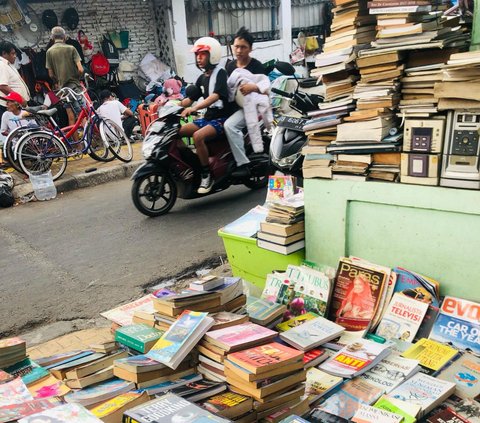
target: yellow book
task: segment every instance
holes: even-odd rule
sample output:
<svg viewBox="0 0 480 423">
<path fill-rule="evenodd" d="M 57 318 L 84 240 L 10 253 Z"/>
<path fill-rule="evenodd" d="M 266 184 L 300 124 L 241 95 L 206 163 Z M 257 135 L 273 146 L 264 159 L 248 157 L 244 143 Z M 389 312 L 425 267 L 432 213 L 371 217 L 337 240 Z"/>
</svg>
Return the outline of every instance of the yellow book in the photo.
<svg viewBox="0 0 480 423">
<path fill-rule="evenodd" d="M 422 338 L 412 346 L 402 353 L 401 356 L 407 358 L 418 360 L 420 365 L 428 370 L 428 373 L 432 373 L 441 369 L 453 359 L 458 354 L 458 350 L 447 345 L 426 338 Z"/>
<path fill-rule="evenodd" d="M 149 401 L 149 396 L 145 390 L 142 394 L 131 392 L 119 395 L 91 409 L 89 411 L 106 423 L 112 423 L 122 421 L 122 416 L 124 411 L 146 402 Z"/>
<path fill-rule="evenodd" d="M 72 390 L 61 381 L 50 375 L 28 386 L 28 389 L 32 395 L 35 399 L 40 398 L 47 398 L 56 396 L 60 397 L 65 395 Z"/>
</svg>

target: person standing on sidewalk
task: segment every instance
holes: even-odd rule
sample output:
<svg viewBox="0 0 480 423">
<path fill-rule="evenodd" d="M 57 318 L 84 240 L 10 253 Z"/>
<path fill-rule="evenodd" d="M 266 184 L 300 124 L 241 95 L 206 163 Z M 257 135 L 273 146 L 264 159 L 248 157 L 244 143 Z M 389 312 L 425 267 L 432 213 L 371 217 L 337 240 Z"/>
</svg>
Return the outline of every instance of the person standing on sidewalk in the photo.
<svg viewBox="0 0 480 423">
<path fill-rule="evenodd" d="M 245 114 L 242 108 L 240 108 L 228 118 L 224 124 L 224 129 L 238 168 L 233 171 L 233 176 L 238 177 L 245 177 L 249 175 L 249 170 L 248 165 L 250 161 L 246 155 L 245 151 L 243 130 L 246 126 Z M 234 36 L 233 52 L 237 59 L 227 64 L 226 69 L 228 76 L 237 68 L 245 69 L 249 71 L 253 74 L 265 74 L 265 69 L 261 62 L 250 56 L 254 41 L 253 37 L 245 27 L 241 27 Z M 242 95 L 247 95 L 253 92 L 260 93 L 260 90 L 256 84 L 252 83 L 248 83 L 240 85 L 239 89 Z"/>
<path fill-rule="evenodd" d="M 24 106 L 30 98 L 29 90 L 26 84 L 21 77 L 14 65 L 16 57 L 16 50 L 13 43 L 6 41 L 0 41 L 0 96 L 3 97 L 7 96 L 13 91 L 18 93 L 23 99 L 22 105 Z M 0 99 L 0 120 L 5 110 L 7 105 L 5 100 Z"/>
<path fill-rule="evenodd" d="M 65 44 L 66 36 L 65 30 L 58 26 L 51 29 L 51 37 L 54 43 L 47 51 L 46 56 L 46 67 L 50 76 L 53 81 L 56 88 L 62 88 L 66 87 L 70 88 L 76 92 L 81 92 L 83 88 L 80 82 L 80 78 L 83 74 L 84 69 L 81 63 L 81 58 L 74 46 Z M 76 119 L 75 115 L 80 113 L 82 104 L 78 101 L 73 101 L 66 106 L 69 123 L 69 125 L 74 125 Z"/>
</svg>

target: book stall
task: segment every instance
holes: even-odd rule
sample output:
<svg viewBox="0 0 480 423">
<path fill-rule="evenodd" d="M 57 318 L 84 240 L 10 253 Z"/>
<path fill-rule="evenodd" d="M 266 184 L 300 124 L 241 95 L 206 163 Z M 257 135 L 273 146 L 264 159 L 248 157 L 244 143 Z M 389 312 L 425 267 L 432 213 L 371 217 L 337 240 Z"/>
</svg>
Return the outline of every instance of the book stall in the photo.
<svg viewBox="0 0 480 423">
<path fill-rule="evenodd" d="M 26 342 L 19 337 L 0 339 L 0 422 L 203 423 L 207 422 L 318 423 L 414 423 L 480 423 L 480 300 L 478 251 L 480 204 L 476 190 L 480 188 L 478 127 L 480 120 L 480 53 L 464 51 L 470 37 L 468 25 L 448 12 L 449 1 L 412 0 L 337 0 L 330 34 L 311 74 L 322 77 L 327 99 L 308 123 L 308 144 L 305 148 L 304 189 L 297 189 L 294 177 L 271 176 L 265 205 L 258 206 L 220 230 L 233 276 L 204 275 L 178 291 L 163 288 L 101 314 L 112 323 L 112 341 L 33 360 L 28 356 Z"/>
</svg>

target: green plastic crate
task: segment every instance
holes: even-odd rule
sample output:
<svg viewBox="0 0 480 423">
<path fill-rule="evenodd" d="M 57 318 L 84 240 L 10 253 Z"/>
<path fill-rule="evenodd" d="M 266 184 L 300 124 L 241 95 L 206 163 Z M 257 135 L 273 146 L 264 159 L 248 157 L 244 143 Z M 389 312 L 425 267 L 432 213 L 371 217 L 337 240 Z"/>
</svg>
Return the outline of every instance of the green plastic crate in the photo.
<svg viewBox="0 0 480 423">
<path fill-rule="evenodd" d="M 217 234 L 222 238 L 232 272 L 234 276 L 242 277 L 245 280 L 263 289 L 265 284 L 266 276 L 274 270 L 285 270 L 289 264 L 299 265 L 305 259 L 305 250 L 303 249 L 288 255 L 284 255 L 271 251 L 257 247 L 255 238 L 244 237 L 223 232 L 220 229 Z"/>
</svg>

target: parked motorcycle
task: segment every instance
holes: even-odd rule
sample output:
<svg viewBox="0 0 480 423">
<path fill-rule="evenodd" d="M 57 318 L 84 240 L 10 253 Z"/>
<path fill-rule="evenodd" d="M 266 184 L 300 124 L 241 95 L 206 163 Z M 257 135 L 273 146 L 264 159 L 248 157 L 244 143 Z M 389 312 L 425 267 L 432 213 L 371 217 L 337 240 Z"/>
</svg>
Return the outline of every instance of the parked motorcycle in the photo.
<svg viewBox="0 0 480 423">
<path fill-rule="evenodd" d="M 300 113 L 302 117 L 294 117 L 283 115 L 275 119 L 276 125 L 273 131 L 270 147 L 270 157 L 273 166 L 284 174 L 289 174 L 298 177 L 302 177 L 302 171 L 303 157 L 301 153 L 301 148 L 307 143 L 307 138 L 303 130 L 303 126 L 309 118 L 307 113 L 311 111 L 318 110 L 318 104 L 323 102 L 324 98 L 320 95 L 306 93 L 299 90 L 301 84 L 296 77 L 294 68 L 289 62 L 278 62 L 274 65 L 281 73 L 287 76 L 293 76 L 297 83 L 297 87 L 293 93 L 289 93 L 275 88 L 270 89 L 272 92 L 284 98 L 288 99 L 290 108 Z"/>
<path fill-rule="evenodd" d="M 158 119 L 151 123 L 146 133 L 142 148 L 146 162 L 136 170 L 132 177 L 134 182 L 131 191 L 132 199 L 135 206 L 141 213 L 151 217 L 163 215 L 169 212 L 176 202 L 177 197 L 185 199 L 191 199 L 205 196 L 197 193 L 201 178 L 201 166 L 197 155 L 187 146 L 179 145 L 180 113 L 184 108 L 177 105 L 167 104 L 160 110 Z M 268 154 L 254 154 L 248 140 L 246 144 L 246 153 L 250 160 L 250 176 L 243 178 L 236 178 L 231 174 L 235 167 L 235 162 L 227 140 L 224 135 L 207 142 L 210 168 L 215 182 L 210 194 L 227 189 L 230 185 L 243 184 L 251 189 L 258 189 L 266 186 L 268 182 L 268 176 L 272 173 Z M 263 131 L 264 150 L 269 151 L 270 137 Z"/>
</svg>

